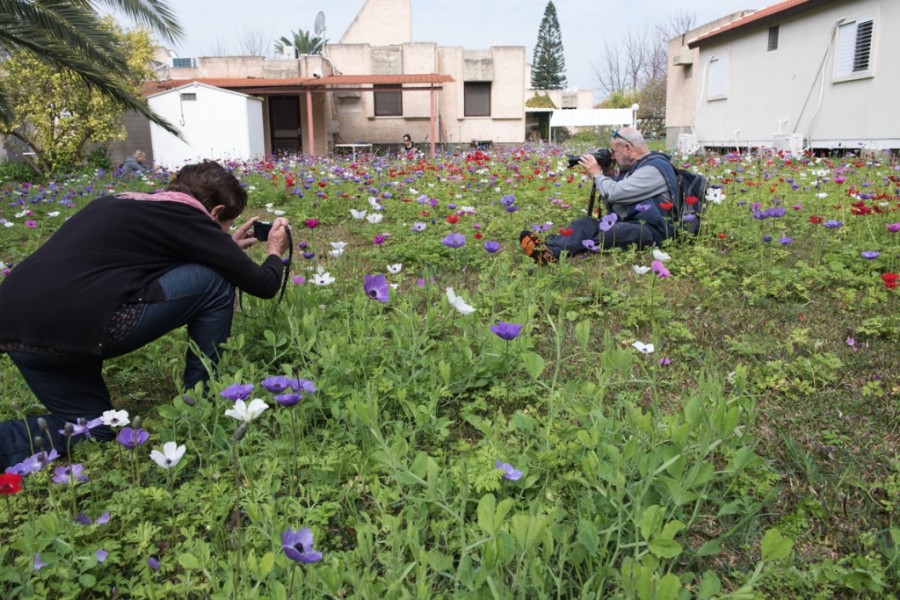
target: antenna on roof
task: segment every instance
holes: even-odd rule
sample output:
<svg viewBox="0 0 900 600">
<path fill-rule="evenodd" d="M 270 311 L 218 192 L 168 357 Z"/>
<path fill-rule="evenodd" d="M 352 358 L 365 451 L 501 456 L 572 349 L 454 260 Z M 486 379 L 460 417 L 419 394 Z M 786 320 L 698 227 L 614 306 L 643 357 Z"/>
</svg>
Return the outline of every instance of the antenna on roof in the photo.
<svg viewBox="0 0 900 600">
<path fill-rule="evenodd" d="M 325 16 L 323 12 L 319 11 L 315 18 L 314 31 L 317 36 L 323 37 L 326 30 L 325 23 Z"/>
</svg>

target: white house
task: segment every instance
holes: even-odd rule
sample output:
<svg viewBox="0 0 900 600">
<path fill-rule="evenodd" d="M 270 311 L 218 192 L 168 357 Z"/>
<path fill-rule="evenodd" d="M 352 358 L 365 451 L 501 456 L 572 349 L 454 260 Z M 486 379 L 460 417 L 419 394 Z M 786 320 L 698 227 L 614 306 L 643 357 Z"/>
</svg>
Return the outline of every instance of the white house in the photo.
<svg viewBox="0 0 900 600">
<path fill-rule="evenodd" d="M 771 147 L 796 151 L 805 148 L 819 149 L 900 148 L 900 116 L 895 105 L 900 86 L 900 36 L 890 33 L 900 30 L 900 3 L 896 0 L 787 0 L 701 31 L 669 45 L 669 73 L 667 125 L 670 139 L 678 134 L 683 146 L 722 148 Z M 686 106 L 683 97 L 694 98 L 693 106 Z"/>
<path fill-rule="evenodd" d="M 263 99 L 199 82 L 191 83 L 151 95 L 147 99 L 151 109 L 168 118 L 181 129 L 184 140 L 179 139 L 155 124 L 150 125 L 154 164 L 172 167 L 211 157 L 235 160 L 247 160 L 261 158 L 265 155 L 263 128 Z"/>
</svg>

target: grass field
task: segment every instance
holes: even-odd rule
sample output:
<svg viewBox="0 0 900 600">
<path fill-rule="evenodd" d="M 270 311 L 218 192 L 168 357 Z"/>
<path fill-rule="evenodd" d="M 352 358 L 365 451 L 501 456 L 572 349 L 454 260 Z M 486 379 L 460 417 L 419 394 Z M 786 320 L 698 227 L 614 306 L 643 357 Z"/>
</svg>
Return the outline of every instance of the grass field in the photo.
<svg viewBox="0 0 900 600">
<path fill-rule="evenodd" d="M 247 186 L 251 203 L 246 215 L 289 217 L 295 242 L 291 281 L 281 303 L 245 297 L 216 378 L 207 392 L 191 390 L 186 403 L 177 385 L 186 339 L 180 331 L 106 365 L 113 400 L 150 435 L 144 445 L 81 443 L 47 468 L 26 476 L 22 493 L 5 494 L 0 522 L 0 593 L 3 597 L 248 598 L 771 598 L 894 597 L 900 585 L 900 414 L 900 288 L 900 166 L 891 154 L 826 158 L 764 154 L 674 158 L 675 164 L 703 172 L 714 186 L 698 234 L 662 247 L 669 278 L 635 270 L 655 260 L 651 250 L 581 254 L 540 268 L 518 250 L 518 232 L 529 228 L 550 236 L 584 213 L 591 183 L 565 165 L 565 148 L 540 146 L 443 156 L 418 162 L 363 157 L 359 162 L 303 157 L 231 165 Z M 100 172 L 36 184 L 2 183 L 0 259 L 11 269 L 84 204 L 101 193 L 161 188 L 168 173 L 130 181 Z M 41 410 L 10 362 L 2 357 L 0 417 L 13 418 Z M 240 409 L 238 383 L 269 407 L 243 426 L 224 411 Z M 186 449 L 176 468 L 162 469 L 148 455 L 172 440 Z M 76 485 L 52 483 L 55 467 L 79 463 L 90 480 Z M 280 377 L 310 383 L 289 399 Z M 309 527 L 315 546 L 295 537 Z"/>
</svg>

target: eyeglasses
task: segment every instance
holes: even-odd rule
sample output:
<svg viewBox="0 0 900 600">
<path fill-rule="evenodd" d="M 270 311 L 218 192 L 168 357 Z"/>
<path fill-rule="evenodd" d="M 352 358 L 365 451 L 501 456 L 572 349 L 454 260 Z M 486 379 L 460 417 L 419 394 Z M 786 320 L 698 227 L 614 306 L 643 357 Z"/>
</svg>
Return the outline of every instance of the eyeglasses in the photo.
<svg viewBox="0 0 900 600">
<path fill-rule="evenodd" d="M 624 142 L 633 146 L 635 142 L 633 142 L 622 134 L 617 130 L 613 130 L 612 137 L 613 139 L 618 138 L 624 141 Z"/>
</svg>

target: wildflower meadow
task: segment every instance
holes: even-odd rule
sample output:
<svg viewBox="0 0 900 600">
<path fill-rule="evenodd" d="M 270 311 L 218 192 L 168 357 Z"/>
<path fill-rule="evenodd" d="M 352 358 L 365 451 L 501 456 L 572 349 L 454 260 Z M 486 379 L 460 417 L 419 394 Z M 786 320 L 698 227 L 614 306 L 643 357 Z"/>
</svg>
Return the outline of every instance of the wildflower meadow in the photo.
<svg viewBox="0 0 900 600">
<path fill-rule="evenodd" d="M 900 163 L 888 152 L 826 157 L 759 152 L 672 158 L 677 166 L 702 172 L 711 182 L 698 229 L 656 249 L 603 251 L 597 248 L 539 267 L 517 247 L 521 230 L 566 236 L 568 223 L 585 213 L 592 182 L 566 164 L 571 148 L 542 145 L 463 152 L 415 161 L 375 156 L 327 158 L 300 156 L 229 165 L 247 187 L 251 204 L 243 216 L 288 217 L 293 227 L 293 256 L 284 296 L 272 301 L 240 296 L 232 334 L 209 388 L 178 389 L 187 334 L 176 331 L 137 352 L 106 362 L 106 377 L 117 409 L 101 417 L 119 434 L 115 443 L 91 440 L 92 422 L 67 424 L 68 448 L 35 445 L 33 456 L 0 477 L 0 597 L 9 598 L 620 598 L 893 597 L 900 585 L 900 377 Z M 135 180 L 102 170 L 40 182 L 0 181 L 0 268 L 5 274 L 91 199 L 105 193 L 160 190 L 171 175 L 163 169 Z M 42 411 L 10 361 L 2 356 L 0 418 L 19 418 Z"/>
</svg>

